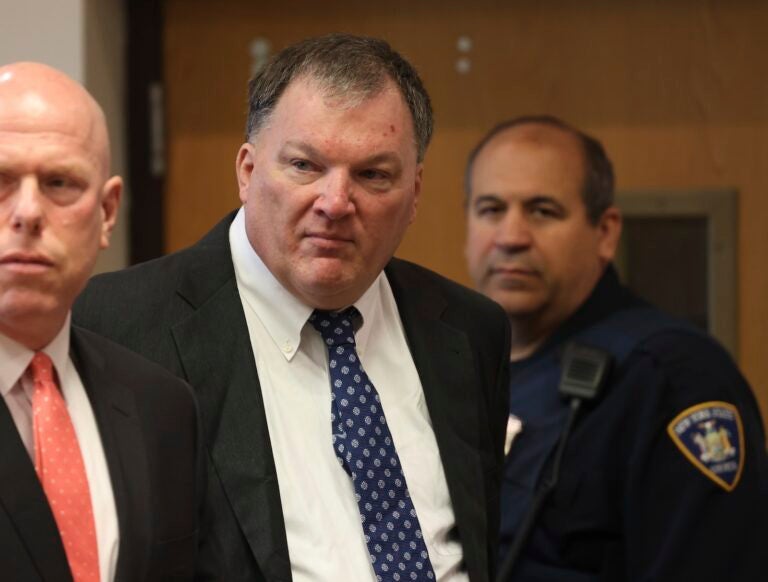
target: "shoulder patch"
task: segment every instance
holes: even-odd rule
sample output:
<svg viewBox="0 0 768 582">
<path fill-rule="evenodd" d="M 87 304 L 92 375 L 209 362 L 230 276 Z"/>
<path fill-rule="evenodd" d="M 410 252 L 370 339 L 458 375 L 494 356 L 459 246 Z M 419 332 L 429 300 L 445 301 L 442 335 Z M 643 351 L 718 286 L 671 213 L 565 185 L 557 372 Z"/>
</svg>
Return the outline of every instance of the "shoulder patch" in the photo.
<svg viewBox="0 0 768 582">
<path fill-rule="evenodd" d="M 718 401 L 708 401 L 685 409 L 671 421 L 667 428 L 668 433 L 675 444 L 687 459 L 707 477 L 729 492 L 737 486 L 744 466 L 744 437 L 741 419 L 737 408 L 729 403 Z"/>
</svg>

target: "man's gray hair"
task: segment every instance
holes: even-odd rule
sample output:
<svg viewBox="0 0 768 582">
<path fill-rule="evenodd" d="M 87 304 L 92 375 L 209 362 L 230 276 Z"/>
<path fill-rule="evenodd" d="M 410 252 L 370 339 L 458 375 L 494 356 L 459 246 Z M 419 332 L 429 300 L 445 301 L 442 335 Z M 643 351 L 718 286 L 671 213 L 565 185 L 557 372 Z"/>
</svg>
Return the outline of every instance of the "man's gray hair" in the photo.
<svg viewBox="0 0 768 582">
<path fill-rule="evenodd" d="M 411 113 L 419 163 L 423 159 L 433 131 L 433 117 L 430 99 L 415 69 L 386 42 L 380 39 L 344 34 L 333 34 L 301 41 L 275 54 L 267 63 L 249 82 L 249 109 L 246 130 L 246 140 L 251 141 L 269 118 L 286 88 L 294 80 L 300 77 L 307 77 L 318 83 L 320 89 L 332 98 L 339 97 L 354 103 L 373 96 L 380 92 L 390 80 L 395 83 Z"/>
</svg>

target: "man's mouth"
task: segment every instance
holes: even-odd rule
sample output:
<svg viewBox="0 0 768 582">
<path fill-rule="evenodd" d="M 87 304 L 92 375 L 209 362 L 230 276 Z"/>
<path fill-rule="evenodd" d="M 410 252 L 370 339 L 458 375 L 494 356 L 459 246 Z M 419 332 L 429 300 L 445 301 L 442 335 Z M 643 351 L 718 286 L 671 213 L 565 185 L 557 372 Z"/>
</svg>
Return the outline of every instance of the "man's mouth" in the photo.
<svg viewBox="0 0 768 582">
<path fill-rule="evenodd" d="M 319 249 L 332 250 L 341 249 L 353 243 L 352 239 L 336 234 L 320 233 L 310 232 L 305 235 L 305 239 Z"/>
<path fill-rule="evenodd" d="M 19 273 L 30 274 L 43 272 L 54 266 L 54 262 L 48 257 L 40 253 L 21 251 L 11 251 L 0 256 L 0 267 Z"/>
<path fill-rule="evenodd" d="M 534 277 L 538 276 L 538 270 L 529 267 L 517 265 L 497 265 L 491 267 L 488 272 L 492 275 L 497 275 L 503 277 L 505 276 L 510 277 Z"/>
</svg>

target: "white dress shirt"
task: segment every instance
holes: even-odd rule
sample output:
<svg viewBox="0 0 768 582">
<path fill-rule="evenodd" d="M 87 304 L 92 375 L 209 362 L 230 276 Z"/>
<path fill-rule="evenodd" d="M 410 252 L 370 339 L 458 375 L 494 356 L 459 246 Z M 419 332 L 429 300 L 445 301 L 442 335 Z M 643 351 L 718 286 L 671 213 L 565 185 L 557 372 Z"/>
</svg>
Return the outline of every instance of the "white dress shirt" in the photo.
<svg viewBox="0 0 768 582">
<path fill-rule="evenodd" d="M 331 438 L 331 393 L 326 349 L 321 337 L 307 321 L 313 309 L 301 303 L 276 280 L 250 245 L 246 235 L 242 208 L 231 225 L 229 235 L 239 292 L 246 317 L 258 373 L 278 479 L 294 582 L 375 580 L 364 538 L 352 482 L 334 455 Z M 399 314 L 386 276 L 382 273 L 355 305 L 364 319 L 356 335 L 357 351 L 367 373 L 379 394 L 438 581 L 468 582 L 467 574 L 461 571 L 462 546 L 448 534 L 456 525 L 445 476 L 418 374 L 408 348 Z"/>
<path fill-rule="evenodd" d="M 92 502 L 98 548 L 100 579 L 104 582 L 111 582 L 114 578 L 119 545 L 119 532 L 117 515 L 109 472 L 97 425 L 87 394 L 77 371 L 69 356 L 70 332 L 70 315 L 64 326 L 50 344 L 41 350 L 51 357 L 82 454 Z M 20 437 L 34 463 L 34 440 L 32 406 L 34 386 L 29 365 L 35 353 L 0 333 L 0 391 L 15 423 Z M 92 388 L 98 390 L 98 386 Z"/>
</svg>

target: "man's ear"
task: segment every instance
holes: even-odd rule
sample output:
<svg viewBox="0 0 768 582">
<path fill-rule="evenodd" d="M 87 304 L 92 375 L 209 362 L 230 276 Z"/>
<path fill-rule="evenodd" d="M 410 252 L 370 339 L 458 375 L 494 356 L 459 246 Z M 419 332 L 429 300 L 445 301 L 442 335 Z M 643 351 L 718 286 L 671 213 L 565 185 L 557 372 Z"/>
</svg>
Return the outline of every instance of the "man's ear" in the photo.
<svg viewBox="0 0 768 582">
<path fill-rule="evenodd" d="M 599 239 L 598 246 L 598 257 L 606 264 L 613 260 L 617 251 L 622 229 L 622 216 L 620 211 L 616 206 L 612 206 L 605 210 L 600 218 L 597 226 Z"/>
<path fill-rule="evenodd" d="M 255 153 L 253 144 L 246 142 L 239 149 L 236 159 L 236 172 L 239 190 L 239 196 L 241 203 L 245 204 L 254 168 L 254 155 Z"/>
<path fill-rule="evenodd" d="M 123 189 L 123 181 L 121 177 L 117 176 L 113 176 L 107 180 L 102 189 L 101 204 L 102 222 L 100 242 L 100 248 L 104 249 L 109 246 L 111 235 L 115 225 Z"/>
</svg>

